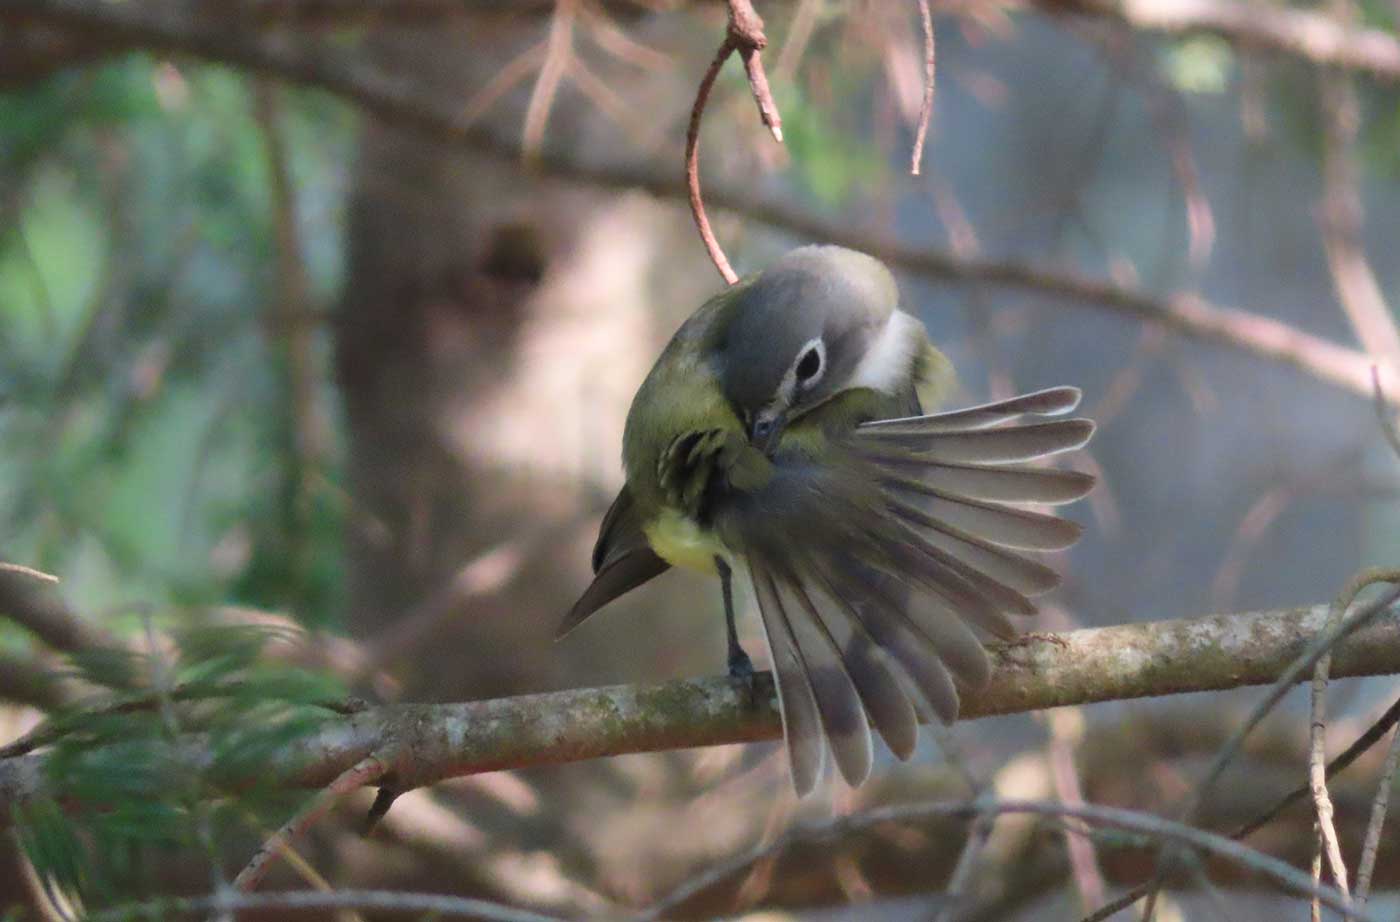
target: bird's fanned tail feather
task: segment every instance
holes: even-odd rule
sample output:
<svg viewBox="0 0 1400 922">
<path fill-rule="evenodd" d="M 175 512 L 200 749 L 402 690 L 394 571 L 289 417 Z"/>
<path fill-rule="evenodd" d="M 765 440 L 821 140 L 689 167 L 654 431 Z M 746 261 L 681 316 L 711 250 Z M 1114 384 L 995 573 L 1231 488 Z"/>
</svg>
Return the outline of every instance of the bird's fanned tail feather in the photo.
<svg viewBox="0 0 1400 922">
<path fill-rule="evenodd" d="M 907 594 L 891 577 L 850 558 L 832 560 L 833 567 L 822 574 L 841 598 L 847 610 L 873 643 L 888 654 L 901 672 L 902 685 L 910 696 L 911 707 L 949 723 L 956 718 L 959 704 L 959 695 L 953 680 L 939 653 L 930 640 L 910 619 Z M 977 654 L 986 657 L 978 643 Z"/>
<path fill-rule="evenodd" d="M 868 714 L 869 722 L 896 755 L 907 759 L 917 743 L 917 716 L 901 683 L 899 668 L 883 650 L 873 642 L 860 623 L 849 616 L 843 605 L 813 582 L 809 585 L 799 585 L 797 595 L 805 611 L 826 628 L 833 642 L 841 652 L 841 659 Z"/>
<path fill-rule="evenodd" d="M 814 788 L 821 772 L 825 749 L 822 737 L 822 724 L 814 692 L 771 573 L 750 561 L 750 572 L 771 659 L 792 780 L 799 794 L 804 795 Z"/>
<path fill-rule="evenodd" d="M 905 524 L 913 528 L 923 542 L 1028 597 L 1039 596 L 1058 587 L 1061 581 L 1058 573 L 1047 565 L 1002 546 L 930 518 L 893 500 L 890 508 Z"/>
<path fill-rule="evenodd" d="M 871 733 L 858 688 L 843 658 L 843 653 L 803 585 L 791 578 L 777 582 L 777 591 L 799 647 L 822 719 L 823 728 L 831 745 L 833 760 L 844 778 L 853 786 L 860 785 L 868 775 L 873 763 Z"/>
<path fill-rule="evenodd" d="M 915 494 L 901 491 L 891 498 L 891 508 L 901 519 L 918 528 L 933 528 L 938 531 L 944 526 L 981 536 L 994 543 L 1010 548 L 1041 551 L 1062 550 L 1072 545 L 1080 536 L 1082 528 L 1076 523 L 1018 507 L 935 493 Z"/>
<path fill-rule="evenodd" d="M 1058 586 L 1056 571 L 1020 551 L 1054 551 L 1070 546 L 1080 535 L 1079 525 L 1024 507 L 1028 504 L 1059 505 L 1087 495 L 1095 480 L 1085 473 L 1034 467 L 1030 463 L 1084 446 L 1094 427 L 1085 419 L 1036 419 L 1071 412 L 1080 400 L 1076 388 L 1055 388 L 965 410 L 864 424 L 838 443 L 844 462 L 823 467 L 794 460 L 769 494 L 753 496 L 733 513 L 743 519 L 723 531 L 741 537 L 772 656 L 795 785 L 804 794 L 817 783 L 829 739 L 835 763 L 848 783 L 857 784 L 869 773 L 871 725 L 899 758 L 908 758 L 917 740 L 916 713 L 948 722 L 956 720 L 960 693 L 975 693 L 990 677 L 990 661 L 975 630 L 1006 638 L 1016 633 L 1010 617 L 1035 614 L 1032 598 Z"/>
<path fill-rule="evenodd" d="M 866 423 L 862 428 L 868 432 L 891 431 L 914 426 L 925 432 L 978 430 L 1014 420 L 1025 415 L 1056 416 L 1073 411 L 1079 405 L 1082 395 L 1078 387 L 1060 386 L 1030 393 L 999 401 L 948 411 L 877 420 Z"/>
<path fill-rule="evenodd" d="M 1033 502 L 1044 505 L 1061 505 L 1081 499 L 1093 487 L 1093 476 L 1076 471 L 1008 465 L 949 465 L 914 459 L 892 463 L 877 457 L 874 462 L 889 471 L 882 474 L 882 482 L 890 491 L 923 494 L 931 491 L 937 494 L 962 496 L 970 499 L 994 502 Z"/>
<path fill-rule="evenodd" d="M 966 430 L 923 430 L 915 419 L 907 421 L 906 428 L 895 430 L 874 429 L 870 423 L 855 430 L 865 453 L 871 460 L 901 461 L 913 454 L 920 460 L 950 465 L 994 465 L 1027 462 L 1076 448 L 1085 443 L 1093 431 L 1093 424 L 1084 418 Z"/>
<path fill-rule="evenodd" d="M 1073 411 L 1080 402 L 1081 392 L 1075 387 L 1061 386 L 977 406 L 919 416 L 880 420 L 865 424 L 863 429 L 868 432 L 890 432 L 913 427 L 924 433 L 978 430 L 1011 421 L 1023 415 L 1053 416 Z"/>
</svg>

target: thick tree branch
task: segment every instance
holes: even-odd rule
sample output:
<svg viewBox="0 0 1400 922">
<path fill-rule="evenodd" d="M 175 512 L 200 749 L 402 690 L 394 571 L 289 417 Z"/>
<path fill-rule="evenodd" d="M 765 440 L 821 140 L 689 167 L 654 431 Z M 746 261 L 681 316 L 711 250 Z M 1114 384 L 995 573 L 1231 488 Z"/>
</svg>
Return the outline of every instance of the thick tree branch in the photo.
<svg viewBox="0 0 1400 922">
<path fill-rule="evenodd" d="M 33 706 L 42 710 L 53 709 L 69 701 L 73 696 L 62 678 L 33 658 L 7 652 L 0 651 L 0 702 L 14 702 Z"/>
<path fill-rule="evenodd" d="M 1388 83 L 1400 82 L 1400 43 L 1395 36 L 1382 30 L 1352 27 L 1322 13 L 1255 2 L 1243 3 L 1230 0 L 1034 0 L 1033 5 L 1051 12 L 1060 11 L 1096 18 L 1115 20 L 1134 29 L 1174 36 L 1205 34 L 1221 37 L 1237 47 L 1293 57 L 1311 63 L 1365 74 Z"/>
<path fill-rule="evenodd" d="M 1240 48 L 1299 59 L 1310 64 L 1344 69 L 1385 82 L 1400 82 L 1400 40 L 1386 31 L 1353 26 L 1316 11 L 1229 0 L 1031 0 L 1025 5 L 1050 15 L 1068 14 L 1118 22 L 1133 29 L 1175 37 L 1202 34 L 1215 35 Z M 254 27 L 303 28 L 374 26 L 420 26 L 480 16 L 545 16 L 555 11 L 552 0 L 510 3 L 508 10 L 488 0 L 253 0 L 239 14 Z M 0 23 L 8 12 L 0 9 Z"/>
<path fill-rule="evenodd" d="M 1356 394 L 1372 395 L 1370 361 L 1365 355 L 1260 314 L 1215 305 L 1188 292 L 1162 298 L 1113 282 L 1021 263 L 968 259 L 819 217 L 808 211 L 737 188 L 711 188 L 706 195 L 708 203 L 810 240 L 832 242 L 873 253 L 905 271 L 939 279 L 993 285 L 1064 298 L 1069 304 L 1100 308 L 1153 323 L 1188 337 L 1289 365 Z M 340 52 L 312 44 L 290 50 L 286 43 L 225 25 L 214 28 L 194 18 L 151 16 L 137 4 L 97 5 L 82 0 L 9 0 L 0 10 L 0 22 L 33 22 L 102 38 L 116 51 L 139 47 L 162 53 L 182 54 L 266 74 L 338 95 L 383 121 L 483 153 L 518 161 L 521 146 L 480 127 L 463 127 L 453 112 L 435 107 L 410 86 L 354 64 Z M 570 152 L 544 151 L 537 166 L 559 177 L 608 188 L 640 189 L 662 197 L 683 199 L 688 195 L 683 178 L 646 164 L 589 162 Z M 1396 372 L 1386 368 L 1383 382 L 1388 393 L 1400 391 Z"/>
<path fill-rule="evenodd" d="M 447 778 L 509 768 L 583 760 L 602 756 L 770 739 L 781 734 L 770 678 L 765 673 L 758 678 L 758 707 L 751 706 L 745 686 L 726 678 L 682 680 L 651 686 L 618 686 L 441 705 L 390 705 L 334 719 L 267 765 L 263 778 L 291 786 L 323 787 L 364 758 L 377 757 L 388 767 L 385 780 L 401 791 Z M 988 690 L 964 704 L 965 719 L 1069 705 L 1272 683 L 1294 660 L 1326 622 L 1328 605 L 1296 609 L 1227 615 L 1028 636 L 1015 643 L 993 646 L 994 677 Z M 1339 678 L 1400 672 L 1400 620 L 1391 612 L 1334 649 L 1332 671 Z M 31 798 L 42 786 L 42 753 L 0 761 L 0 804 L 11 804 Z"/>
<path fill-rule="evenodd" d="M 1312 64 L 1345 69 L 1388 82 L 1400 81 L 1400 41 L 1385 31 L 1350 26 L 1320 12 L 1227 0 L 1031 0 L 1028 6 L 1052 14 L 1064 13 L 1119 22 L 1138 30 L 1173 36 L 1213 34 L 1242 48 L 1297 58 Z M 254 0 L 247 11 L 248 20 L 258 25 L 279 27 L 419 26 L 489 14 L 542 16 L 554 11 L 552 0 L 511 4 L 508 14 L 503 13 L 499 4 L 477 0 Z"/>
</svg>

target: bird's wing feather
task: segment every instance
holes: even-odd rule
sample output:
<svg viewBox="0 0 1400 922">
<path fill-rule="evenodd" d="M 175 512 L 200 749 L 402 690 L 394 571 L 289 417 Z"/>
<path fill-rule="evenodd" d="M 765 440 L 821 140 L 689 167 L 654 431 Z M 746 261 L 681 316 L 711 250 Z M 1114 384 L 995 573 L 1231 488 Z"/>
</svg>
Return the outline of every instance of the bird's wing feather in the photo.
<svg viewBox="0 0 1400 922">
<path fill-rule="evenodd" d="M 1079 536 L 1079 525 L 1022 506 L 1028 503 L 1064 504 L 1087 494 L 1094 480 L 1083 473 L 1029 467 L 1030 462 L 1080 447 L 1092 435 L 1092 423 L 1079 419 L 1045 421 L 1033 417 L 1070 412 L 1079 400 L 1076 389 L 1058 388 L 968 410 L 868 424 L 825 436 L 829 441 L 816 451 L 796 440 L 774 452 L 771 472 L 752 489 L 730 490 L 714 501 L 714 524 L 723 541 L 748 562 L 774 661 L 798 791 L 809 791 L 820 763 L 810 734 L 825 732 L 842 775 L 854 785 L 868 773 L 869 723 L 902 758 L 913 750 L 915 711 L 949 722 L 957 715 L 960 692 L 979 689 L 990 676 L 990 663 L 976 630 L 1003 637 L 1015 636 L 1012 616 L 1035 614 L 1031 598 L 1059 584 L 1054 570 L 1017 551 L 1065 548 Z"/>
<path fill-rule="evenodd" d="M 621 595 L 643 584 L 668 569 L 669 565 L 651 549 L 642 528 L 642 524 L 629 490 L 624 486 L 605 515 L 593 553 L 592 561 L 595 577 L 557 629 L 556 638 L 563 637 L 600 608 Z"/>
</svg>

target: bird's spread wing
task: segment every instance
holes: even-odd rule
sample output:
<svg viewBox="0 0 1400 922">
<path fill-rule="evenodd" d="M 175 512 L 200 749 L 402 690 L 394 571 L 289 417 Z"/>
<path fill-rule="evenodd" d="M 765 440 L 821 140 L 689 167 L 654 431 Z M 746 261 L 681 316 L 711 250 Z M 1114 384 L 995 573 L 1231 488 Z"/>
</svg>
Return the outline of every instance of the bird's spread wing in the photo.
<svg viewBox="0 0 1400 922">
<path fill-rule="evenodd" d="M 987 682 L 990 663 L 974 628 L 1004 638 L 1016 633 L 1010 616 L 1035 614 L 1031 598 L 1058 586 L 1058 574 L 1023 552 L 1064 549 L 1078 538 L 1080 526 L 1024 506 L 1068 503 L 1088 493 L 1094 478 L 1078 472 L 1032 467 L 1030 462 L 1083 446 L 1094 431 L 1085 419 L 1045 419 L 1074 410 L 1081 396 L 1074 388 L 1056 388 L 970 409 L 862 424 L 814 455 L 778 450 L 771 474 L 754 491 L 731 490 L 715 508 L 715 528 L 748 565 L 773 661 L 794 783 L 801 794 L 817 784 L 828 740 L 835 763 L 848 783 L 859 784 L 871 769 L 871 724 L 898 757 L 913 751 L 919 713 L 951 722 L 959 710 L 959 687 L 973 691 Z"/>
<path fill-rule="evenodd" d="M 571 631 L 590 615 L 612 600 L 664 572 L 669 566 L 649 546 L 629 490 L 624 486 L 604 517 L 593 553 L 592 566 L 595 575 L 593 581 L 574 605 L 558 629 L 555 637 L 561 637 Z"/>
</svg>

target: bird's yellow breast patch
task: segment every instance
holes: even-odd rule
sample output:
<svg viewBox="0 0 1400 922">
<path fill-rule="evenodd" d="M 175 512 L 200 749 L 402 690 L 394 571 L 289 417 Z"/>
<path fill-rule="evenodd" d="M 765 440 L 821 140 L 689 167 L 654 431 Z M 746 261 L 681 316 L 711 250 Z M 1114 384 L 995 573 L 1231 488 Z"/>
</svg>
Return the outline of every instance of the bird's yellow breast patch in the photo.
<svg viewBox="0 0 1400 922">
<path fill-rule="evenodd" d="M 696 522 L 675 509 L 667 508 L 658 516 L 644 526 L 643 531 L 652 550 L 669 563 L 675 566 L 712 574 L 716 573 L 714 559 L 716 555 L 728 558 L 729 554 L 713 533 L 701 528 Z"/>
</svg>

